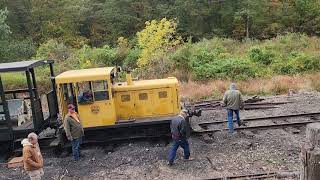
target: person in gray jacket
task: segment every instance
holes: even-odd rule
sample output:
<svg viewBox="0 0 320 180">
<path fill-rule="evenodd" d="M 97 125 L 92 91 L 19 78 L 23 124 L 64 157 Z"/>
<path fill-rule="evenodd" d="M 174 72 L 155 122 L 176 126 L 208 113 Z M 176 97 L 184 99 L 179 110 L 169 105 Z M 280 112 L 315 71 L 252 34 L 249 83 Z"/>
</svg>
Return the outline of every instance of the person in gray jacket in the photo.
<svg viewBox="0 0 320 180">
<path fill-rule="evenodd" d="M 241 126 L 241 124 L 239 110 L 243 108 L 244 104 L 241 93 L 240 91 L 236 89 L 236 86 L 233 82 L 230 86 L 230 89 L 225 92 L 223 99 L 222 106 L 226 107 L 228 115 L 228 125 L 229 131 L 230 133 L 234 133 L 233 122 L 233 113 L 235 113 L 238 125 Z"/>
<path fill-rule="evenodd" d="M 188 111 L 186 110 L 182 110 L 179 115 L 172 119 L 170 127 L 171 129 L 171 133 L 173 141 L 173 143 L 170 152 L 169 151 L 168 163 L 170 166 L 173 165 L 174 160 L 176 155 L 177 149 L 180 147 L 182 147 L 184 151 L 184 160 L 192 160 L 192 158 L 190 158 L 190 150 L 188 141 L 189 135 L 188 131 L 190 131 L 188 126 L 187 125 L 186 119 L 188 116 Z"/>
</svg>

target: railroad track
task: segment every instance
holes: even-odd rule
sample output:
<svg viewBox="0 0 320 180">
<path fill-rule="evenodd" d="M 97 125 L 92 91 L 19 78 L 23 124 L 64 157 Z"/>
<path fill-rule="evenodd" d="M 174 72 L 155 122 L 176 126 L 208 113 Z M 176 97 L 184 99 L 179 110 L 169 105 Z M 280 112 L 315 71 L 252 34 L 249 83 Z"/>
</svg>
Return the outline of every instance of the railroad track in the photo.
<svg viewBox="0 0 320 180">
<path fill-rule="evenodd" d="M 247 110 L 264 109 L 277 108 L 279 107 L 275 105 L 280 105 L 289 103 L 293 103 L 291 102 L 259 102 L 265 99 L 248 99 L 248 100 L 244 102 L 244 109 Z M 204 111 L 219 109 L 223 108 L 221 105 L 221 101 L 219 100 L 208 100 L 204 101 L 200 101 L 185 105 L 186 107 L 196 109 L 200 109 Z"/>
<path fill-rule="evenodd" d="M 251 130 L 258 129 L 279 128 L 290 127 L 299 126 L 303 126 L 307 124 L 316 122 L 320 122 L 320 112 L 316 112 L 312 113 L 292 114 L 289 115 L 271 116 L 266 117 L 250 118 L 242 119 L 245 124 L 246 125 L 235 128 L 237 130 Z M 193 131 L 194 134 L 211 133 L 221 131 L 225 131 L 229 129 L 227 128 L 221 127 L 222 124 L 226 124 L 228 120 L 224 120 L 220 121 L 204 122 L 197 124 L 204 130 L 198 131 Z M 293 121 L 291 121 L 297 118 L 303 118 L 306 120 Z M 255 125 L 248 125 L 248 123 L 252 123 Z M 261 121 L 260 123 L 258 122 Z M 270 122 L 265 122 L 268 121 Z"/>
<path fill-rule="evenodd" d="M 298 179 L 300 175 L 300 173 L 295 171 L 290 171 L 292 172 L 277 172 L 261 173 L 244 175 L 232 176 L 223 177 L 211 178 L 207 179 L 210 180 L 246 180 L 251 179 L 249 180 L 254 180 L 271 179 L 269 178 L 275 179 L 279 179 L 277 178 L 284 179 L 282 178 Z"/>
</svg>

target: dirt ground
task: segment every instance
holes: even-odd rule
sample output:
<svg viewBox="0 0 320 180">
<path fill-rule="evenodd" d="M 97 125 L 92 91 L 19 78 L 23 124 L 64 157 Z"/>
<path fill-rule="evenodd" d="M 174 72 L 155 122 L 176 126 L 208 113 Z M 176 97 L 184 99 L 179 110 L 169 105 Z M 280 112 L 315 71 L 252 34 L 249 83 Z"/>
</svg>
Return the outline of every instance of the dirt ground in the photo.
<svg viewBox="0 0 320 180">
<path fill-rule="evenodd" d="M 299 155 L 301 146 L 305 140 L 305 127 L 291 128 L 262 130 L 246 131 L 239 132 L 235 135 L 230 135 L 226 132 L 218 132 L 213 135 L 210 142 L 204 140 L 202 136 L 196 137 L 191 137 L 189 141 L 192 155 L 195 159 L 186 163 L 181 158 L 183 154 L 182 148 L 178 150 L 176 163 L 171 167 L 167 165 L 167 157 L 171 144 L 167 144 L 163 142 L 135 142 L 118 145 L 115 147 L 113 152 L 109 152 L 103 147 L 93 147 L 82 149 L 83 156 L 79 162 L 73 162 L 69 154 L 64 153 L 64 156 L 58 157 L 49 152 L 44 152 L 45 165 L 44 170 L 45 172 L 44 179 L 201 179 L 246 174 L 276 172 L 281 171 L 299 171 L 300 167 L 300 162 Z M 320 94 L 315 92 L 299 92 L 289 96 L 285 95 L 270 97 L 265 97 L 267 102 L 274 102 L 289 101 L 293 103 L 281 105 L 275 109 L 242 111 L 240 116 L 244 118 L 277 115 L 282 115 L 296 113 L 303 113 L 320 111 Z M 209 111 L 203 113 L 202 117 L 192 119 L 192 124 L 194 128 L 198 129 L 197 123 L 206 121 L 218 120 L 222 120 L 226 118 L 226 112 L 222 108 L 221 110 Z M 0 179 L 29 179 L 21 168 L 13 169 L 6 168 L 5 164 L 1 164 Z"/>
</svg>

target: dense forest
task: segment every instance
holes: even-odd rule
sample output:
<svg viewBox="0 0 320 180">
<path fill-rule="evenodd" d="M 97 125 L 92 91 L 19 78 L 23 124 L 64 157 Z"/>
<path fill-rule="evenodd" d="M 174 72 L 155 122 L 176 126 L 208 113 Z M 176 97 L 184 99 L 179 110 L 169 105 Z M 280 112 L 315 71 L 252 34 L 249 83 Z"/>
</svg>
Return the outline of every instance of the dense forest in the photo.
<svg viewBox="0 0 320 180">
<path fill-rule="evenodd" d="M 131 0 L 1 0 L 0 6 L 2 19 L 6 14 L 8 17 L 6 23 L 10 28 L 11 36 L 18 40 L 27 39 L 37 45 L 45 42 L 51 39 L 56 39 L 74 47 L 79 47 L 84 44 L 88 44 L 95 47 L 107 44 L 114 45 L 118 37 L 134 38 L 135 34 L 144 28 L 145 21 L 155 19 L 161 19 L 165 17 L 169 19 L 176 19 L 179 25 L 177 29 L 178 33 L 185 38 L 191 37 L 196 41 L 205 38 L 212 38 L 213 36 L 228 37 L 238 39 L 248 38 L 265 39 L 287 32 L 302 32 L 311 35 L 320 35 L 320 2 L 317 0 L 195 0 L 143 0 L 139 1 Z"/>
<path fill-rule="evenodd" d="M 220 78 L 243 79 L 268 76 L 274 74 L 292 74 L 319 70 L 320 22 L 320 0 L 314 0 L 148 0 L 4 0 L 0 0 L 0 62 L 6 62 L 30 59 L 52 58 L 58 63 L 58 71 L 63 71 L 67 69 L 112 65 L 126 66 L 139 71 L 140 75 L 146 77 L 160 77 L 172 74 L 187 79 L 191 77 L 198 80 L 202 80 Z"/>
</svg>

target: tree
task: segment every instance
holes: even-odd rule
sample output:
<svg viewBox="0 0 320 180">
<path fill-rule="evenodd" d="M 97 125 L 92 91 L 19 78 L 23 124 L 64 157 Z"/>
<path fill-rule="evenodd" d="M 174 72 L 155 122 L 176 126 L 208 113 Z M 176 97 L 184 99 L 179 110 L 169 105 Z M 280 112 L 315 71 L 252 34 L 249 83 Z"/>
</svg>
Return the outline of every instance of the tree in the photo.
<svg viewBox="0 0 320 180">
<path fill-rule="evenodd" d="M 141 31 L 137 33 L 138 43 L 139 47 L 142 49 L 140 57 L 138 60 L 138 65 L 141 67 L 147 65 L 152 58 L 155 54 L 156 52 L 163 51 L 167 51 L 171 48 L 181 43 L 181 37 L 177 36 L 176 33 L 177 23 L 172 19 L 169 20 L 165 18 L 164 18 L 159 21 L 156 20 L 148 21 L 144 24 L 146 24 L 145 28 Z"/>
<path fill-rule="evenodd" d="M 6 21 L 8 13 L 8 10 L 5 8 L 4 10 L 0 9 L 0 40 L 2 40 L 6 38 L 11 33 L 10 28 L 7 24 Z"/>
<path fill-rule="evenodd" d="M 39 43 L 43 43 L 51 39 L 56 39 L 60 41 L 65 43 L 66 45 L 70 45 L 74 47 L 79 48 L 87 42 L 85 37 L 81 36 L 79 32 L 80 21 L 84 19 L 82 16 L 86 14 L 90 9 L 86 8 L 90 1 L 86 0 L 79 1 L 73 0 L 52 0 L 48 1 L 38 0 L 31 0 L 32 7 L 31 11 L 33 24 L 34 26 L 33 30 L 34 40 Z"/>
</svg>

